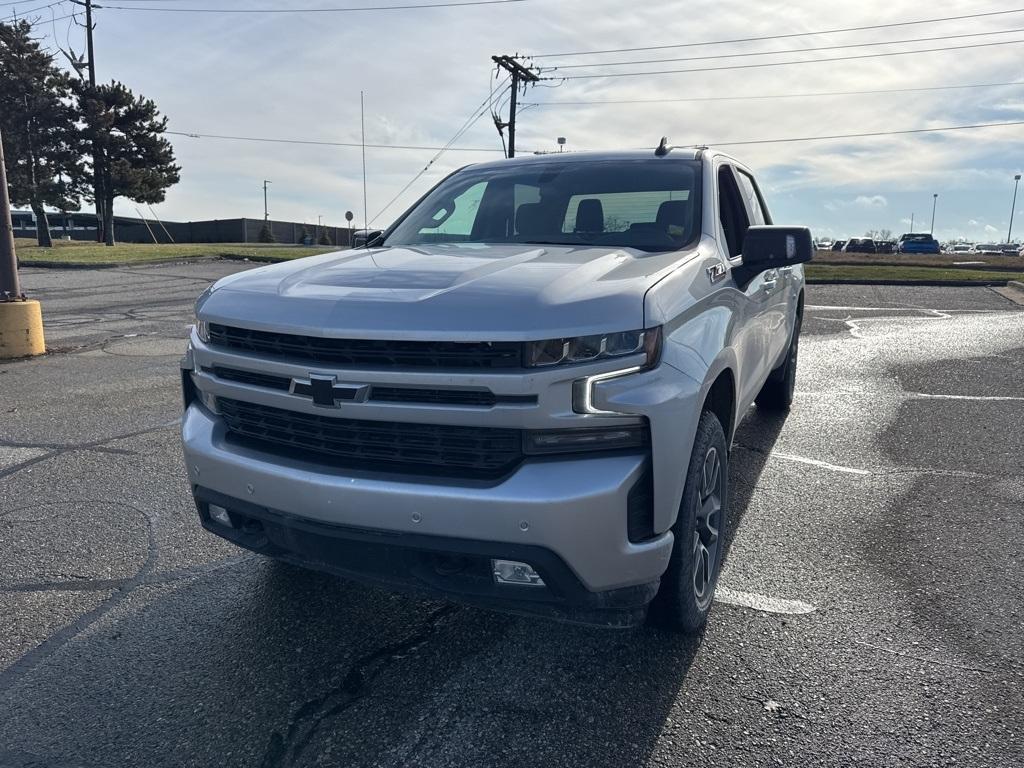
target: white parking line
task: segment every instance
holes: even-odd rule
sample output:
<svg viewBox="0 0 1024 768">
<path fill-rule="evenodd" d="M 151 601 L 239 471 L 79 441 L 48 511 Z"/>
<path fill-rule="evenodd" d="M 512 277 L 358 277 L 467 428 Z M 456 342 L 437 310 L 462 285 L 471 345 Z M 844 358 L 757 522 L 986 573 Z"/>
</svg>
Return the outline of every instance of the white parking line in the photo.
<svg viewBox="0 0 1024 768">
<path fill-rule="evenodd" d="M 807 614 L 815 611 L 816 607 L 804 601 L 771 597 L 755 593 L 740 591 L 718 586 L 715 592 L 715 601 L 735 606 L 748 608 L 759 611 L 776 614 L 795 615 Z"/>
<path fill-rule="evenodd" d="M 822 461 L 780 452 L 773 452 L 771 456 L 781 459 L 805 464 L 818 467 L 832 471 L 860 475 L 871 475 L 870 471 L 862 469 L 840 465 L 837 465 Z"/>
<path fill-rule="evenodd" d="M 1024 401 L 1024 397 L 1016 396 L 974 396 L 966 395 L 936 394 L 913 392 L 906 393 L 911 399 L 930 399 L 953 400 L 980 401 Z"/>
<path fill-rule="evenodd" d="M 920 307 L 874 307 L 852 306 L 828 305 L 808 305 L 804 308 L 808 310 L 827 311 L 882 311 L 925 312 L 958 313 L 998 313 L 1004 310 L 982 309 L 961 309 L 939 310 Z"/>
</svg>

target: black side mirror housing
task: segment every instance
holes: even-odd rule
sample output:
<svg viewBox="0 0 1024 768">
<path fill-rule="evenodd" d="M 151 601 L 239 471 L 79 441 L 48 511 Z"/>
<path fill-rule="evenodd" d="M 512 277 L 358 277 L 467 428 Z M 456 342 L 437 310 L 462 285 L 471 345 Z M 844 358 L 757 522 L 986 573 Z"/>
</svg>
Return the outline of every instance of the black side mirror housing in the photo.
<svg viewBox="0 0 1024 768">
<path fill-rule="evenodd" d="M 749 227 L 743 243 L 742 254 L 743 261 L 742 265 L 733 269 L 734 278 L 741 287 L 745 287 L 756 275 L 767 270 L 781 268 L 811 261 L 815 250 L 812 236 L 809 228 L 788 226 L 766 225 Z"/>
<path fill-rule="evenodd" d="M 372 230 L 360 229 L 353 233 L 352 248 L 365 248 L 372 247 L 379 244 L 383 238 L 383 230 Z"/>
</svg>

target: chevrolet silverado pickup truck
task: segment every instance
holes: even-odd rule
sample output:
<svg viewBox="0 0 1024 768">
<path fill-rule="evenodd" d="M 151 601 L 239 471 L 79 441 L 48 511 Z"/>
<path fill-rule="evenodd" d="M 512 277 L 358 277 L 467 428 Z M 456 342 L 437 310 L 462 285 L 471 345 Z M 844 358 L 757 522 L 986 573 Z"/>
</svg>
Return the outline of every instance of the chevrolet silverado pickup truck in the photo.
<svg viewBox="0 0 1024 768">
<path fill-rule="evenodd" d="M 786 411 L 793 398 L 804 295 L 803 263 L 810 260 L 814 244 L 807 228 L 775 226 L 753 173 L 738 161 L 711 149 L 674 149 L 663 140 L 656 151 L 541 155 L 468 166 L 445 178 L 367 246 L 254 269 L 221 279 L 200 296 L 182 372 L 185 407 L 182 434 L 188 476 L 202 525 L 218 536 L 272 558 L 366 582 L 513 612 L 616 628 L 650 621 L 692 634 L 706 622 L 720 570 L 729 515 L 729 455 L 737 424 L 751 406 Z"/>
</svg>

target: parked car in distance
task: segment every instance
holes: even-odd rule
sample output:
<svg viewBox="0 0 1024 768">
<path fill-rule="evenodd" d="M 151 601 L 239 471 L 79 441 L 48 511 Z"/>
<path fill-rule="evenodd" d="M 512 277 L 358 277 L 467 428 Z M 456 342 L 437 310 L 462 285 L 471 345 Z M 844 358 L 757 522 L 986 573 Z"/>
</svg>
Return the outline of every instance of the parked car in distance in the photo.
<svg viewBox="0 0 1024 768">
<path fill-rule="evenodd" d="M 1018 254 L 1021 248 L 1021 244 L 1017 243 L 1007 243 L 1002 246 L 1002 251 L 1003 255 L 1008 255 L 1013 256 Z"/>
<path fill-rule="evenodd" d="M 972 244 L 964 243 L 957 243 L 948 247 L 947 252 L 955 254 L 970 253 L 974 253 L 974 247 Z"/>
<path fill-rule="evenodd" d="M 931 234 L 925 233 L 910 233 L 901 235 L 896 245 L 896 253 L 940 254 L 942 252 L 939 243 Z"/>
<path fill-rule="evenodd" d="M 843 251 L 846 244 L 846 240 L 837 240 L 833 242 L 830 250 L 834 252 L 839 252 Z"/>
<path fill-rule="evenodd" d="M 974 246 L 974 252 L 979 254 L 992 255 L 1003 255 L 1003 249 L 1002 244 L 996 243 L 979 243 Z"/>
<path fill-rule="evenodd" d="M 717 150 L 669 148 L 664 141 L 657 150 L 529 156 L 465 167 L 444 179 L 368 246 L 271 265 L 223 278 L 201 295 L 181 373 L 185 407 L 182 436 L 189 482 L 203 527 L 242 547 L 285 561 L 366 582 L 573 622 L 625 628 L 649 618 L 676 631 L 699 632 L 712 604 L 729 525 L 730 451 L 737 425 L 751 406 L 784 413 L 792 404 L 804 300 L 803 265 L 815 251 L 809 228 L 775 226 L 752 170 Z"/>
<path fill-rule="evenodd" d="M 876 240 L 875 243 L 877 253 L 893 253 L 897 242 L 890 240 Z"/>
<path fill-rule="evenodd" d="M 846 242 L 843 251 L 851 253 L 877 253 L 877 248 L 873 239 L 867 238 L 852 238 Z"/>
<path fill-rule="evenodd" d="M 833 241 L 827 240 L 822 240 L 817 242 L 815 246 L 817 250 L 831 250 L 833 245 Z"/>
</svg>

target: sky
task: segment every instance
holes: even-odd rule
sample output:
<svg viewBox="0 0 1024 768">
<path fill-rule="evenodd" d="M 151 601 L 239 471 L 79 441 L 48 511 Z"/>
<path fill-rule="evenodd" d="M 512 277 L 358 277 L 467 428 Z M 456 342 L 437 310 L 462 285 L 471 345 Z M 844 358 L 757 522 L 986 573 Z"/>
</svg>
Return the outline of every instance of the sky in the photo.
<svg viewBox="0 0 1024 768">
<path fill-rule="evenodd" d="M 806 225 L 821 239 L 863 235 L 867 230 L 911 231 L 929 231 L 934 200 L 938 239 L 1006 240 L 1015 175 L 1024 169 L 1024 126 L 808 142 L 729 144 L 735 142 L 891 131 L 1024 120 L 1024 12 L 944 22 L 716 45 L 698 43 L 1000 11 L 1015 7 L 990 0 L 820 2 L 816 0 L 666 0 L 635 3 L 607 0 L 527 0 L 475 6 L 333 13 L 308 9 L 439 2 L 426 0 L 100 0 L 95 33 L 97 78 L 118 80 L 155 101 L 174 132 L 354 143 L 360 142 L 360 91 L 364 92 L 367 143 L 443 147 L 497 86 L 491 55 L 530 54 L 547 79 L 521 95 L 517 143 L 521 151 L 556 150 L 560 135 L 571 151 L 655 147 L 663 134 L 675 143 L 719 145 L 755 169 L 776 222 Z M 268 179 L 271 218 L 344 225 L 344 211 L 354 211 L 356 226 L 364 222 L 360 147 L 297 145 L 172 135 L 182 179 L 154 210 L 168 221 L 263 216 L 263 180 Z M 436 155 L 433 150 L 366 149 L 367 215 L 378 226 L 386 225 L 442 177 L 460 166 L 501 157 L 502 144 L 487 112 L 453 146 L 474 151 L 446 151 L 388 209 L 381 211 Z M 45 45 L 83 50 L 84 30 L 63 17 L 76 8 L 66 1 L 30 14 Z M 805 94 L 1018 82 L 1015 86 L 813 97 Z M 718 71 L 565 79 L 561 77 L 687 68 Z M 52 0 L 0 3 L 0 17 L 45 6 Z M 936 52 L 823 62 L 823 58 L 953 47 Z M 724 98 L 733 100 L 581 105 L 567 102 Z M 564 53 L 670 45 L 660 50 L 577 56 Z M 204 13 L 198 9 L 295 9 L 286 13 Z M 1024 189 L 1017 199 L 1016 241 L 1024 235 Z M 609 67 L 607 63 L 682 58 L 689 60 Z M 117 213 L 138 215 L 131 201 L 119 200 Z M 749 67 L 795 59 L 816 63 Z"/>
</svg>

